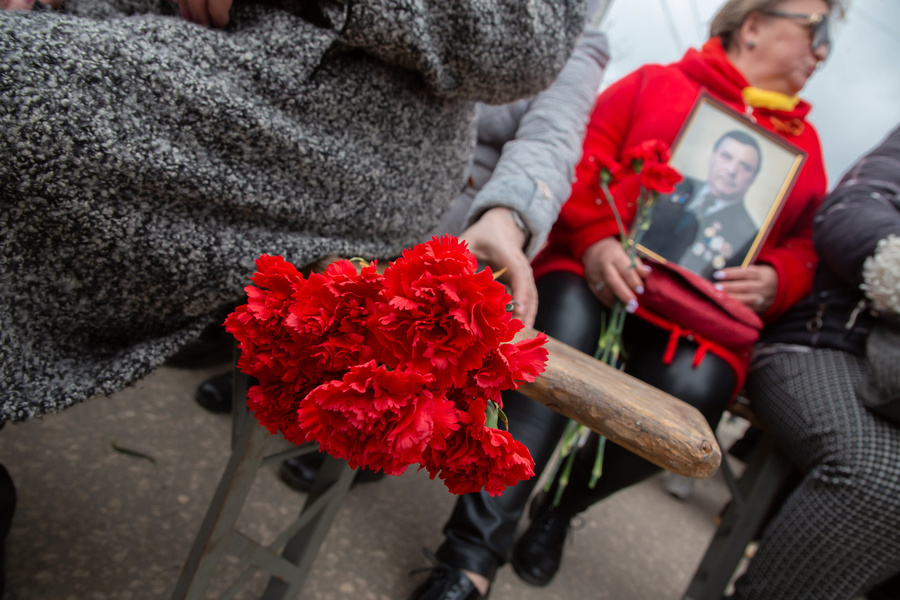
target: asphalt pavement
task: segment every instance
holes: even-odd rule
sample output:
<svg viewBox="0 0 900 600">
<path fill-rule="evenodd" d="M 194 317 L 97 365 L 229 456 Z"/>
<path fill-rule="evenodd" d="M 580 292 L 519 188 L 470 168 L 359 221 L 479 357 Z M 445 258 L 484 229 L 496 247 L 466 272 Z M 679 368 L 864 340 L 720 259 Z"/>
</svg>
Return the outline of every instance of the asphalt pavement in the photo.
<svg viewBox="0 0 900 600">
<path fill-rule="evenodd" d="M 106 398 L 95 398 L 62 413 L 6 427 L 0 433 L 0 460 L 12 474 L 18 490 L 18 508 L 7 544 L 7 600 L 164 600 L 169 598 L 230 452 L 230 416 L 207 412 L 193 401 L 194 388 L 204 379 L 225 369 L 228 364 L 193 370 L 164 367 L 132 387 Z M 663 473 L 592 507 L 575 525 L 560 573 L 549 586 L 537 589 L 519 580 L 509 566 L 501 569 L 490 600 L 576 600 L 583 599 L 680 600 L 714 531 L 716 519 L 729 497 L 721 474 L 697 482 L 689 501 L 677 500 L 665 490 Z M 315 562 L 300 598 L 315 600 L 404 600 L 425 574 L 411 572 L 428 564 L 422 548 L 434 549 L 441 543 L 441 528 L 455 500 L 440 483 L 411 468 L 406 474 L 355 487 L 343 504 Z M 299 511 L 305 496 L 282 485 L 273 466 L 261 470 L 238 524 L 247 535 L 262 541 L 272 540 Z M 259 575 L 238 598 L 259 598 L 266 580 Z M 745 424 L 730 421 L 719 428 L 720 436 L 733 439 Z M 239 566 L 231 563 L 217 576 L 224 580 Z"/>
</svg>

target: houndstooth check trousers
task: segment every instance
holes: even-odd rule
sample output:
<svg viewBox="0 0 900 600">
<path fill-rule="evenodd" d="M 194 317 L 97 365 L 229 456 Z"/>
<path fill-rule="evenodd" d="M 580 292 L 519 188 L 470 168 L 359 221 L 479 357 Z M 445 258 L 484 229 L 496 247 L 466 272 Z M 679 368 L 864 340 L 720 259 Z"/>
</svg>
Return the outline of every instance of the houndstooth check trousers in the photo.
<svg viewBox="0 0 900 600">
<path fill-rule="evenodd" d="M 777 436 L 783 449 L 804 476 L 762 535 L 757 553 L 736 585 L 736 600 L 847 600 L 900 571 L 900 427 L 869 412 L 857 399 L 854 389 L 869 374 L 866 358 L 826 348 L 779 354 L 749 375 L 746 387 L 755 412 L 767 428 Z"/>
</svg>

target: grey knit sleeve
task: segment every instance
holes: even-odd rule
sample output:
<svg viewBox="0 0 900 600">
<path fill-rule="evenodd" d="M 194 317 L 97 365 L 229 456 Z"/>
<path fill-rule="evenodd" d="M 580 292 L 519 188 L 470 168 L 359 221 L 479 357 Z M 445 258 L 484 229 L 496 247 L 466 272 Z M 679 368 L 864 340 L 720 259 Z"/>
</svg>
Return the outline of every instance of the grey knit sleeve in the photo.
<svg viewBox="0 0 900 600">
<path fill-rule="evenodd" d="M 584 0 L 408 0 L 402 3 L 391 0 L 348 0 L 348 16 L 341 38 L 345 44 L 359 48 L 385 62 L 406 68 L 422 76 L 431 92 L 443 97 L 500 104 L 533 94 L 549 85 L 564 66 L 584 25 Z"/>
<path fill-rule="evenodd" d="M 567 65 L 552 86 L 534 98 L 521 120 L 514 139 L 504 146 L 502 155 L 489 181 L 475 197 L 465 223 L 466 228 L 476 221 L 484 211 L 497 206 L 509 207 L 521 215 L 531 234 L 525 251 L 532 258 L 544 243 L 562 205 L 569 196 L 575 165 L 581 157 L 583 136 L 609 54 L 606 36 L 592 28 L 584 33 Z"/>
</svg>

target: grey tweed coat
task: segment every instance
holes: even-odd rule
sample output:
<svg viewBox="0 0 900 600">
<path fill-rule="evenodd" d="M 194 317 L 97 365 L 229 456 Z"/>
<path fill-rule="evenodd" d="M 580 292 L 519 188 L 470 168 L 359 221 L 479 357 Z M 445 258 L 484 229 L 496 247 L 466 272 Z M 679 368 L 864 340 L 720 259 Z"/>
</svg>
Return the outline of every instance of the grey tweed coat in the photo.
<svg viewBox="0 0 900 600">
<path fill-rule="evenodd" d="M 461 187 L 474 142 L 474 102 L 503 103 L 546 88 L 565 63 L 584 23 L 582 0 L 277 0 L 235 3 L 227 29 L 215 31 L 157 11 L 95 0 L 77 0 L 65 13 L 0 13 L 0 420 L 19 420 L 59 410 L 90 397 L 119 390 L 152 370 L 240 299 L 259 253 L 280 254 L 300 267 L 328 255 L 388 258 L 424 238 Z"/>
</svg>

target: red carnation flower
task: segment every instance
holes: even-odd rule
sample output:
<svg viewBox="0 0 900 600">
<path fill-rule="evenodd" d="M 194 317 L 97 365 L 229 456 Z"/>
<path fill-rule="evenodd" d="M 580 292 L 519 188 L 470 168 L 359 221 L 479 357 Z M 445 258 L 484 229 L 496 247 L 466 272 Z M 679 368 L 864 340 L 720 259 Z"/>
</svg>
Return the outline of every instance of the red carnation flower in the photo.
<svg viewBox="0 0 900 600">
<path fill-rule="evenodd" d="M 388 301 L 376 306 L 374 313 L 375 333 L 387 350 L 385 362 L 394 368 L 400 366 L 433 374 L 439 387 L 459 386 L 465 384 L 467 371 L 480 367 L 488 350 L 511 338 L 511 315 L 505 309 L 511 298 L 502 285 L 494 280 L 489 270 L 474 273 L 476 262 L 464 244 L 446 235 L 406 251 L 402 258 L 391 265 L 384 275 L 384 295 Z"/>
<path fill-rule="evenodd" d="M 263 320 L 280 313 L 284 310 L 285 304 L 290 298 L 298 286 L 302 286 L 305 280 L 302 274 L 290 263 L 280 256 L 261 255 L 256 261 L 257 271 L 251 279 L 256 287 L 248 286 L 244 289 L 248 295 L 248 307 L 258 318 Z"/>
<path fill-rule="evenodd" d="M 640 172 L 639 178 L 640 185 L 647 189 L 662 194 L 669 194 L 673 192 L 676 184 L 683 179 L 682 175 L 676 170 L 667 164 L 661 163 L 653 163 L 649 162 L 644 164 Z"/>
<path fill-rule="evenodd" d="M 392 371 L 371 361 L 350 369 L 342 380 L 327 383 L 314 389 L 302 400 L 297 414 L 300 426 L 307 439 L 318 442 L 321 450 L 346 461 L 354 468 L 362 466 L 392 474 L 401 474 L 410 464 L 421 461 L 422 452 L 430 440 L 437 435 L 439 445 L 457 427 L 455 409 L 452 403 L 442 397 L 435 397 L 425 388 L 431 375 L 410 371 Z"/>
<path fill-rule="evenodd" d="M 594 166 L 597 171 L 598 182 L 609 184 L 615 181 L 620 177 L 622 169 L 621 165 L 610 155 L 601 153 L 590 155 L 588 159 Z"/>
<path fill-rule="evenodd" d="M 629 166 L 633 169 L 635 173 L 639 173 L 644 165 L 651 163 L 667 163 L 670 159 L 670 154 L 668 146 L 663 142 L 657 139 L 651 139 L 643 142 L 635 146 L 628 149 L 623 152 L 622 164 Z"/>
<path fill-rule="evenodd" d="M 376 303 L 381 301 L 382 277 L 377 271 L 374 263 L 358 271 L 350 261 L 338 261 L 328 266 L 324 273 L 311 275 L 305 285 L 296 292 L 285 323 L 311 358 L 318 360 L 321 370 L 338 372 L 381 356 L 382 350 L 371 330 L 369 320 L 372 310 Z"/>
<path fill-rule="evenodd" d="M 548 353 L 544 347 L 547 337 L 541 333 L 534 338 L 514 343 L 502 344 L 497 350 L 492 349 L 486 354 L 482 366 L 476 370 L 470 371 L 466 385 L 462 387 L 462 392 L 465 397 L 479 397 L 502 406 L 500 392 L 517 388 L 520 382 L 532 382 L 545 370 Z"/>
<path fill-rule="evenodd" d="M 431 478 L 440 477 L 452 494 L 465 494 L 478 492 L 483 489 L 493 496 L 500 495 L 506 488 L 534 475 L 534 462 L 527 448 L 519 442 L 515 441 L 509 433 L 485 426 L 485 413 L 486 403 L 482 400 L 472 401 L 469 411 L 460 414 L 460 427 L 446 441 L 446 446 L 438 451 L 431 447 L 426 448 L 423 457 L 423 465 L 428 471 Z"/>
<path fill-rule="evenodd" d="M 299 445 L 306 442 L 305 433 L 300 429 L 297 413 L 301 400 L 313 388 L 309 385 L 305 388 L 275 380 L 249 387 L 247 401 L 248 407 L 260 424 L 273 434 L 280 432 L 288 442 Z"/>
</svg>

